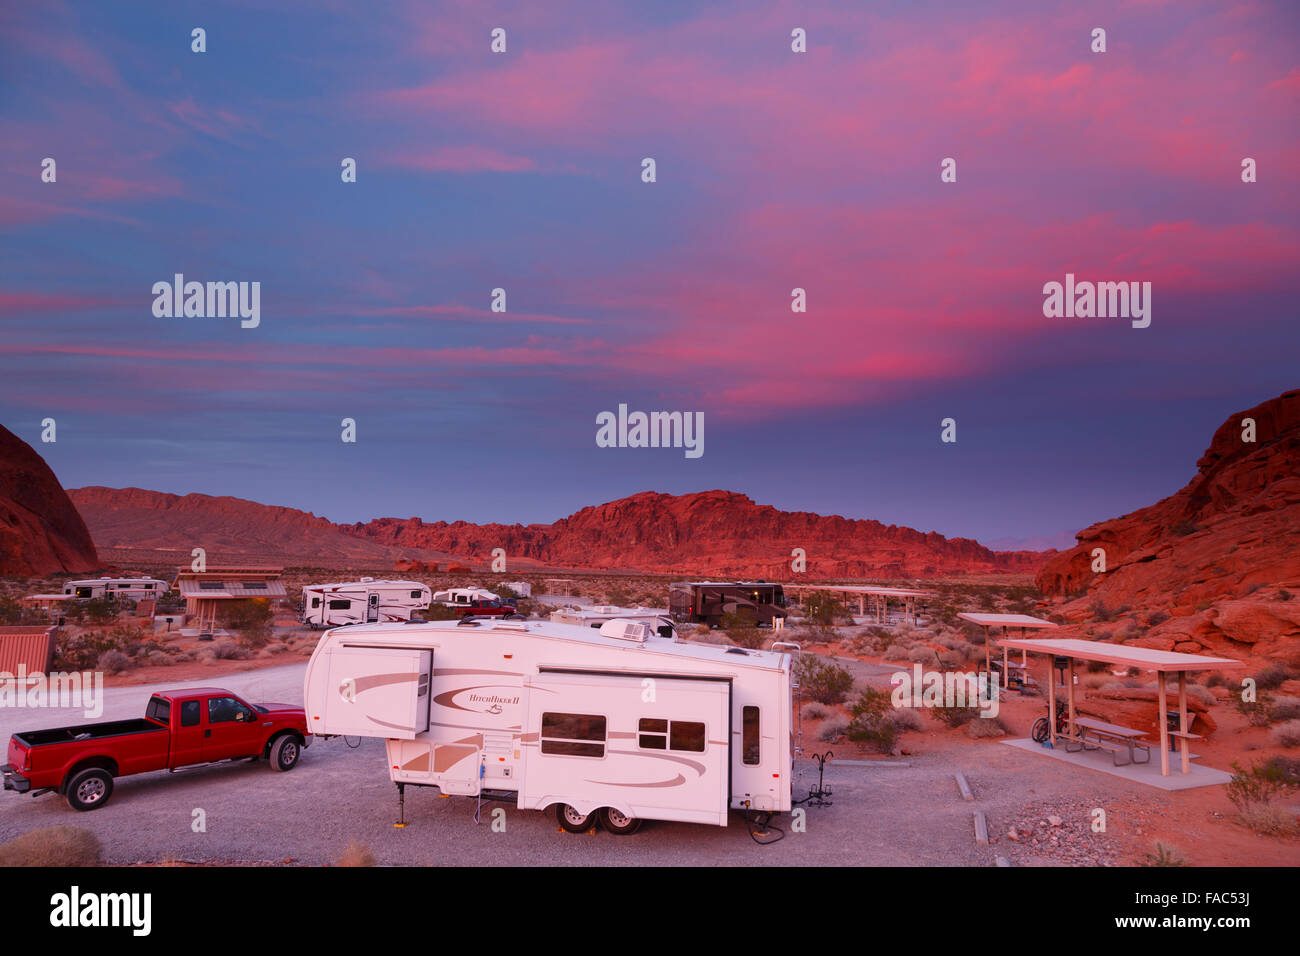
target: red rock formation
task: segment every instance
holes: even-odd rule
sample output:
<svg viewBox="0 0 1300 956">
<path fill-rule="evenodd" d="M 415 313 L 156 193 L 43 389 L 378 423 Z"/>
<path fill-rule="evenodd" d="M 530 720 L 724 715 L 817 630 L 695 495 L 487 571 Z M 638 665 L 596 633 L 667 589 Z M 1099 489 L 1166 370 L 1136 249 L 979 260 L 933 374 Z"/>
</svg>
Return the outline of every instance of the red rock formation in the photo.
<svg viewBox="0 0 1300 956">
<path fill-rule="evenodd" d="M 0 425 L 0 576 L 37 576 L 65 572 L 79 572 L 98 569 L 99 561 L 95 546 L 84 522 L 50 468 L 35 450 L 4 427 Z"/>
<path fill-rule="evenodd" d="M 1071 598 L 1058 611 L 1071 621 L 1089 620 L 1103 607 L 1109 613 L 1126 606 L 1147 612 L 1162 611 L 1171 616 L 1142 636 L 1144 645 L 1191 651 L 1193 646 L 1219 653 L 1276 656 L 1292 653 L 1300 633 L 1300 390 L 1294 390 L 1232 416 L 1220 426 L 1198 464 L 1198 473 L 1186 487 L 1150 507 L 1091 526 L 1078 534 L 1079 545 L 1050 559 L 1036 577 L 1043 593 Z M 1105 549 L 1106 573 L 1092 573 L 1092 551 Z M 1256 442 L 1243 442 L 1242 420 L 1256 420 Z"/>
<path fill-rule="evenodd" d="M 210 563 L 227 563 L 239 556 L 269 558 L 295 563 L 373 562 L 375 566 L 386 566 L 407 554 L 344 533 L 329 520 L 297 509 L 264 505 L 237 498 L 192 494 L 181 496 L 135 488 L 115 489 L 94 486 L 70 490 L 69 494 L 102 549 L 125 548 L 178 551 L 186 564 L 193 547 L 204 547 Z"/>
<path fill-rule="evenodd" d="M 401 559 L 394 563 L 394 570 L 398 572 L 407 573 L 436 573 L 439 569 L 439 564 L 435 562 L 430 562 L 417 559 Z"/>
<path fill-rule="evenodd" d="M 526 558 L 554 567 L 635 569 L 644 571 L 792 579 L 791 550 L 797 546 L 807 552 L 807 575 L 845 577 L 918 577 L 957 573 L 1033 572 L 1048 554 L 1036 552 L 996 553 L 974 541 L 862 520 L 800 512 L 782 512 L 734 492 L 710 491 L 678 496 L 649 492 L 587 508 L 549 525 L 483 525 L 388 518 L 344 527 L 348 532 L 390 547 L 404 546 L 486 558 L 494 548 L 504 548 L 510 559 Z"/>
</svg>

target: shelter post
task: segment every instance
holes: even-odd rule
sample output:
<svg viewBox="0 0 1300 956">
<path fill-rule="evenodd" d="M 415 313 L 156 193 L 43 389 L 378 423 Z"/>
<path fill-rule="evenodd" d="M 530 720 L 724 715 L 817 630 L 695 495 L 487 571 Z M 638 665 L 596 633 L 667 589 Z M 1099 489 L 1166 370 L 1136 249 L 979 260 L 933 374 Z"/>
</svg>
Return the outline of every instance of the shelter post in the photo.
<svg viewBox="0 0 1300 956">
<path fill-rule="evenodd" d="M 1189 739 L 1186 735 L 1188 731 L 1188 720 L 1186 682 L 1186 671 L 1178 671 L 1178 690 L 1180 719 L 1179 728 L 1180 732 L 1179 745 L 1181 760 L 1181 771 L 1185 774 L 1189 772 Z"/>
<path fill-rule="evenodd" d="M 1055 748 L 1056 744 L 1056 725 L 1055 712 L 1056 695 L 1055 690 L 1056 686 L 1055 681 L 1055 671 L 1049 658 L 1049 703 L 1048 714 L 1049 736 L 1052 747 Z"/>
<path fill-rule="evenodd" d="M 1067 688 L 1068 702 L 1068 728 L 1071 737 L 1077 736 L 1077 732 L 1075 724 L 1076 715 L 1075 680 L 1075 658 L 1069 657 L 1069 683 Z"/>
<path fill-rule="evenodd" d="M 1158 679 L 1158 720 L 1160 733 L 1161 767 L 1162 776 L 1169 776 L 1168 757 L 1168 725 L 1166 716 L 1167 702 L 1166 673 L 1162 671 L 1157 671 Z"/>
</svg>

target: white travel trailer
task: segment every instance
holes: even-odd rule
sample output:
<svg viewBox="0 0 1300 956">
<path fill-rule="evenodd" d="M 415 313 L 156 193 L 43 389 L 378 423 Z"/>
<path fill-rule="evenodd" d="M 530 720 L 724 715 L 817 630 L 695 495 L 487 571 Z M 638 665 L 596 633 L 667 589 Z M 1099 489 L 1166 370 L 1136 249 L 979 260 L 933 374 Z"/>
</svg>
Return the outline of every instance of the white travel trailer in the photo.
<svg viewBox="0 0 1300 956">
<path fill-rule="evenodd" d="M 473 587 L 474 588 L 453 588 L 433 593 L 432 599 L 434 603 L 452 607 L 472 605 L 474 601 L 500 601 L 499 595 L 485 589 Z"/>
<path fill-rule="evenodd" d="M 604 605 L 593 605 L 585 607 L 566 607 L 557 609 L 551 613 L 550 620 L 557 623 L 570 624 L 598 629 L 611 619 L 627 620 L 646 623 L 661 637 L 676 638 L 675 628 L 666 610 L 641 607 L 630 608 Z"/>
<path fill-rule="evenodd" d="M 769 814 L 790 811 L 793 762 L 791 657 L 788 653 L 681 643 L 658 637 L 646 623 L 613 620 L 598 629 L 543 621 L 518 622 L 474 619 L 398 625 L 364 625 L 333 630 L 323 635 L 308 665 L 304 689 L 309 728 L 314 734 L 385 738 L 390 776 L 403 799 L 405 785 L 432 786 L 447 794 L 516 800 L 519 809 L 554 810 L 562 828 L 584 831 L 597 819 L 612 833 L 631 833 L 645 819 L 727 825 L 730 809 Z"/>
<path fill-rule="evenodd" d="M 116 578 L 105 576 L 100 578 L 69 581 L 64 584 L 64 595 L 85 599 L 126 597 L 134 600 L 150 597 L 158 597 L 168 591 L 169 586 L 166 581 L 150 578 Z"/>
<path fill-rule="evenodd" d="M 301 620 L 304 624 L 327 627 L 364 623 L 409 621 L 413 611 L 427 609 L 431 602 L 431 591 L 429 587 L 418 582 L 399 580 L 376 580 L 367 576 L 355 582 L 304 586 L 302 594 Z"/>
<path fill-rule="evenodd" d="M 516 581 L 512 582 L 503 582 L 502 587 L 507 588 L 520 598 L 530 598 L 532 595 L 532 586 L 530 582 L 522 581 Z"/>
</svg>

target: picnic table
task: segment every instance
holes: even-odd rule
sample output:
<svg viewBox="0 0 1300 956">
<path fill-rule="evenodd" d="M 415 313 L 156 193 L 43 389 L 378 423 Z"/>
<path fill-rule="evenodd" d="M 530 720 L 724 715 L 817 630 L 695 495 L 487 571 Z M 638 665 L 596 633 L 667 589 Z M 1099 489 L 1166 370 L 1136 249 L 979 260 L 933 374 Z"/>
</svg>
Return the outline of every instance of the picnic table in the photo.
<svg viewBox="0 0 1300 956">
<path fill-rule="evenodd" d="M 1105 749 L 1111 752 L 1116 767 L 1134 763 L 1147 763 L 1150 759 L 1150 748 L 1139 740 L 1146 733 L 1140 730 L 1085 717 L 1076 717 L 1073 722 L 1076 728 L 1076 735 L 1072 740 L 1078 745 L 1078 749 Z M 1126 752 L 1128 759 L 1122 764 L 1119 759 L 1121 752 Z M 1136 757 L 1138 750 L 1146 756 L 1140 762 Z M 1067 741 L 1067 751 L 1072 749 Z"/>
</svg>

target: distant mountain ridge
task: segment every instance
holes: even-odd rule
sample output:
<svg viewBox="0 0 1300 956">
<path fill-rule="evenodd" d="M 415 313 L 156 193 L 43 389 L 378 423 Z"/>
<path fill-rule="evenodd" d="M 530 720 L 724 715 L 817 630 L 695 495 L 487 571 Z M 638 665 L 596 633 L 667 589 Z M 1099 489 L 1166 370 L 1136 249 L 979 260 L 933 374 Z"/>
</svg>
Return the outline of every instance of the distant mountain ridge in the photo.
<svg viewBox="0 0 1300 956">
<path fill-rule="evenodd" d="M 782 512 L 734 492 L 717 490 L 675 496 L 650 491 L 583 509 L 552 524 L 513 525 L 384 518 L 342 526 L 298 509 L 263 505 L 237 498 L 169 494 L 133 488 L 86 487 L 69 492 L 102 547 L 188 550 L 201 545 L 213 553 L 295 554 L 307 558 L 392 561 L 404 557 L 454 556 L 481 566 L 490 564 L 493 548 L 504 548 L 508 560 L 537 566 L 792 579 L 792 549 L 801 547 L 807 555 L 807 575 L 846 577 L 920 577 L 954 573 L 1036 572 L 1048 555 L 1034 552 L 997 553 L 974 541 L 864 520 L 797 512 Z"/>
<path fill-rule="evenodd" d="M 57 573 L 89 571 L 100 567 L 95 545 L 84 521 L 44 459 L 30 445 L 0 425 L 0 576 L 40 576 Z"/>
</svg>

